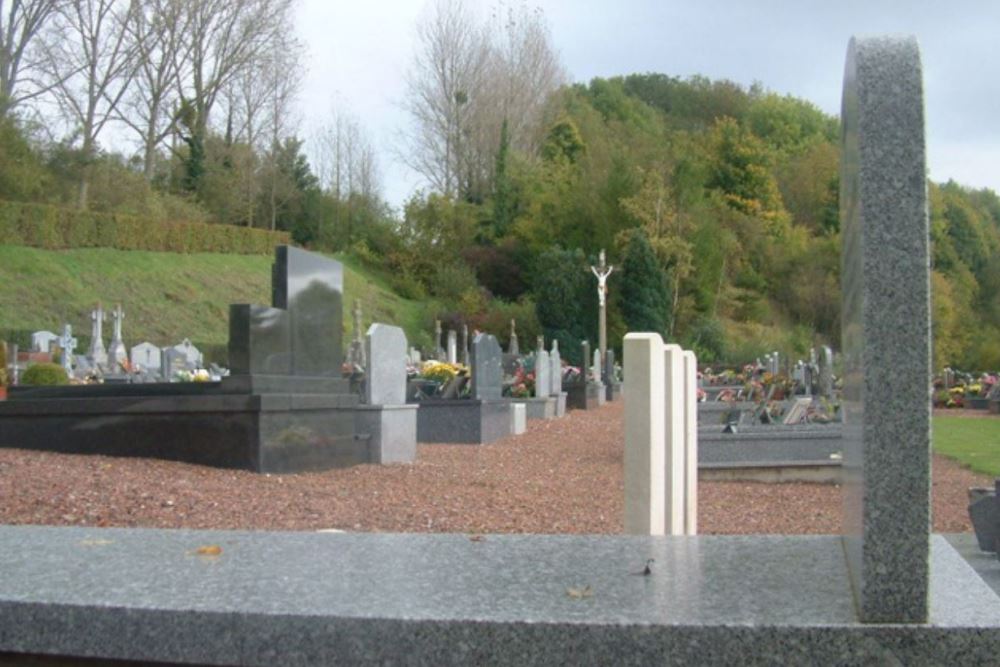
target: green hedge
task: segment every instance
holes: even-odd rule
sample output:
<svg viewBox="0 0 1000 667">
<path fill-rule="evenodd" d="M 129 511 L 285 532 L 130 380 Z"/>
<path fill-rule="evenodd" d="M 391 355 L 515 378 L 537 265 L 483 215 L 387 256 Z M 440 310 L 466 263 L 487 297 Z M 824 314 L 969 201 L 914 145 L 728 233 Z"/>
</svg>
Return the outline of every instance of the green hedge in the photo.
<svg viewBox="0 0 1000 667">
<path fill-rule="evenodd" d="M 239 227 L 229 225 L 188 222 L 161 222 L 145 221 L 134 217 L 108 213 L 93 213 L 40 204 L 0 201 L 0 242 L 11 245 L 21 245 L 49 249 L 64 249 L 88 247 L 104 247 L 125 250 L 139 250 L 182 253 L 211 252 L 230 254 L 272 254 L 275 246 L 291 243 L 289 233 Z"/>
</svg>

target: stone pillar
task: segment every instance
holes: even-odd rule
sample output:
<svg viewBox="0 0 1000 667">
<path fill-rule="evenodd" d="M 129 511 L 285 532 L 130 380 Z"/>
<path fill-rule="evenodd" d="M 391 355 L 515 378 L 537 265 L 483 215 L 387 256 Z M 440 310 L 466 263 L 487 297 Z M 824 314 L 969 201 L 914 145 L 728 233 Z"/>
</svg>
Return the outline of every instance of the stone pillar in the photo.
<svg viewBox="0 0 1000 667">
<path fill-rule="evenodd" d="M 921 62 L 916 39 L 902 37 L 852 38 L 848 49 L 843 88 L 840 200 L 842 244 L 842 329 L 844 389 L 843 476 L 845 551 L 860 619 L 867 623 L 924 623 L 928 622 L 930 551 L 930 342 L 929 235 Z M 880 390 L 892 385 L 890 395 Z"/>
<path fill-rule="evenodd" d="M 683 352 L 684 372 L 684 400 L 685 422 L 684 454 L 685 466 L 684 491 L 684 535 L 697 535 L 698 454 L 697 361 L 694 351 L 686 350 Z"/>
<path fill-rule="evenodd" d="M 624 486 L 625 490 L 624 529 L 625 534 L 663 535 L 665 524 L 665 450 L 664 446 L 665 358 L 661 336 L 654 333 L 628 333 L 624 339 L 625 415 Z"/>
<path fill-rule="evenodd" d="M 686 472 L 685 457 L 686 415 L 684 391 L 685 386 L 683 350 L 676 344 L 663 345 L 664 365 L 664 381 L 665 393 L 663 403 L 665 446 L 664 475 L 665 515 L 665 532 L 669 535 L 684 535 L 685 517 L 685 476 Z"/>
</svg>

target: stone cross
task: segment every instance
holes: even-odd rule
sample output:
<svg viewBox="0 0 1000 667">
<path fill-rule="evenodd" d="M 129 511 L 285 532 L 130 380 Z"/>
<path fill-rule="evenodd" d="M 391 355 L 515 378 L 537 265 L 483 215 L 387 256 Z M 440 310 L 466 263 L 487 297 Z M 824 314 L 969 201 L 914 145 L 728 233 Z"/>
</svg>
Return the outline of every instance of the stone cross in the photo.
<svg viewBox="0 0 1000 667">
<path fill-rule="evenodd" d="M 602 360 L 607 350 L 606 325 L 606 311 L 607 279 L 613 271 L 615 267 L 606 265 L 606 258 L 604 248 L 599 253 L 599 266 L 590 268 L 593 274 L 597 277 L 598 283 L 599 315 L 599 349 Z"/>
<path fill-rule="evenodd" d="M 117 365 L 122 365 L 127 361 L 128 357 L 126 349 L 122 339 L 122 326 L 124 317 L 124 313 L 120 302 L 112 313 L 113 327 L 113 337 L 108 350 L 108 354 L 110 361 Z"/>
<path fill-rule="evenodd" d="M 98 303 L 96 309 L 91 312 L 92 328 L 92 336 L 91 344 L 88 356 L 90 360 L 95 366 L 107 364 L 108 358 L 107 353 L 102 338 L 102 328 L 106 315 L 100 303 Z"/>
<path fill-rule="evenodd" d="M 72 374 L 72 363 L 75 350 L 78 344 L 77 339 L 72 336 L 72 328 L 70 324 L 65 324 L 62 335 L 58 340 L 62 353 L 62 365 L 68 376 Z"/>
<path fill-rule="evenodd" d="M 539 335 L 536 339 L 536 351 L 540 350 L 544 350 L 544 337 L 543 335 Z"/>
<path fill-rule="evenodd" d="M 355 299 L 354 308 L 352 311 L 354 336 L 348 351 L 348 361 L 352 366 L 360 368 L 367 368 L 366 349 L 365 341 L 362 332 L 362 311 L 359 299 Z"/>
<path fill-rule="evenodd" d="M 519 346 L 516 331 L 516 321 L 511 318 L 511 329 L 508 350 L 508 354 L 513 355 L 519 355 Z"/>
</svg>

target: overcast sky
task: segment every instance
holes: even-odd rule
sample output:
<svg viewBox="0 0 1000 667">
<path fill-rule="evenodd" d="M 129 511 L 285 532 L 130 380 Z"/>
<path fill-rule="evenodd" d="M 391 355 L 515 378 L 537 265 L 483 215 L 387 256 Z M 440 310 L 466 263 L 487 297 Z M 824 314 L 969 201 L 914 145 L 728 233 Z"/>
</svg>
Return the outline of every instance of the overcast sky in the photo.
<svg viewBox="0 0 1000 667">
<path fill-rule="evenodd" d="M 929 171 L 933 181 L 953 179 L 967 186 L 1000 188 L 1000 50 L 996 48 L 1000 26 L 1000 1 L 810 0 L 787 1 L 667 0 L 600 2 L 585 0 L 539 0 L 526 5 L 541 8 L 548 20 L 555 45 L 573 82 L 588 82 L 591 78 L 649 72 L 685 77 L 698 74 L 748 85 L 758 80 L 767 90 L 806 98 L 828 113 L 839 114 L 844 58 L 851 35 L 896 33 L 916 35 L 921 46 L 924 68 Z M 378 147 L 384 195 L 396 207 L 422 184 L 420 177 L 402 166 L 394 153 L 408 120 L 400 108 L 405 92 L 404 77 L 416 48 L 414 24 L 429 5 L 423 0 L 300 0 L 299 30 L 309 49 L 308 73 L 301 96 L 304 136 L 336 106 L 357 116 Z M 470 2 L 478 11 L 488 12 L 495 2 Z"/>
</svg>

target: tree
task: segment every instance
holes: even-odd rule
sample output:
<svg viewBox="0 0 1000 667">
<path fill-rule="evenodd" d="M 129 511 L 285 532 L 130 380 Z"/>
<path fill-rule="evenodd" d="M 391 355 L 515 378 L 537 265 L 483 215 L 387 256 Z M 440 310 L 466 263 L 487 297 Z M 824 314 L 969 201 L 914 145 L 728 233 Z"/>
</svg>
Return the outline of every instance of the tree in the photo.
<svg viewBox="0 0 1000 667">
<path fill-rule="evenodd" d="M 189 46 L 183 38 L 186 32 L 188 16 L 185 12 L 184 0 L 146 0 L 130 13 L 126 27 L 129 39 L 134 46 L 135 62 L 134 76 L 119 113 L 119 119 L 138 136 L 141 147 L 143 175 L 150 181 L 154 176 L 158 149 L 166 138 L 176 131 L 178 96 L 178 83 L 187 76 L 189 64 Z"/>
<path fill-rule="evenodd" d="M 434 190 L 451 198 L 462 194 L 463 171 L 468 159 L 462 145 L 464 137 L 471 134 L 469 119 L 475 106 L 481 103 L 480 93 L 485 85 L 485 72 L 489 54 L 487 37 L 483 29 L 477 25 L 460 0 L 438 0 L 432 11 L 417 23 L 418 52 L 407 78 L 407 109 L 414 123 L 407 160 L 409 165 L 428 180 Z"/>
<path fill-rule="evenodd" d="M 39 52 L 35 47 L 44 30 L 63 0 L 0 0 L 0 117 L 7 117 L 19 104 L 50 91 L 52 83 L 43 83 L 33 78 L 40 70 Z"/>
<path fill-rule="evenodd" d="M 210 114 L 229 83 L 247 67 L 251 67 L 277 42 L 276 37 L 288 26 L 293 0 L 182 0 L 186 29 L 184 36 L 184 52 L 190 60 L 190 68 L 178 82 L 181 126 L 188 132 L 181 137 L 188 146 L 186 185 L 189 189 L 196 190 L 203 172 L 204 148 L 209 126 Z"/>
<path fill-rule="evenodd" d="M 405 160 L 439 192 L 480 204 L 491 191 L 503 124 L 508 123 L 510 145 L 519 151 L 534 152 L 539 146 L 548 96 L 566 80 L 554 48 L 542 13 L 500 6 L 488 23 L 479 23 L 460 0 L 438 0 L 433 9 L 417 26 L 418 51 L 407 77 L 407 109 L 414 123 Z"/>
<path fill-rule="evenodd" d="M 47 36 L 45 68 L 63 115 L 73 126 L 74 134 L 79 138 L 82 167 L 79 182 L 77 204 L 80 209 L 87 209 L 90 166 L 96 156 L 99 136 L 108 123 L 116 118 L 118 107 L 134 75 L 135 44 L 129 40 L 127 26 L 131 20 L 130 14 L 139 9 L 136 3 L 124 0 L 72 0 L 59 8 L 54 31 Z"/>
<path fill-rule="evenodd" d="M 668 307 L 666 277 L 660 266 L 649 240 L 642 229 L 635 229 L 626 233 L 626 238 L 620 283 L 622 314 L 629 332 L 654 332 L 666 335 Z"/>
<path fill-rule="evenodd" d="M 689 240 L 693 231 L 685 213 L 678 211 L 667 180 L 667 171 L 661 165 L 647 171 L 639 169 L 642 185 L 639 191 L 633 196 L 622 200 L 622 207 L 641 222 L 644 233 L 642 243 L 651 246 L 663 276 L 669 276 L 669 300 L 666 332 L 669 337 L 673 337 L 680 297 L 682 281 L 689 277 L 694 269 L 693 243 Z M 629 242 L 628 249 L 641 242 L 633 238 Z"/>
</svg>

